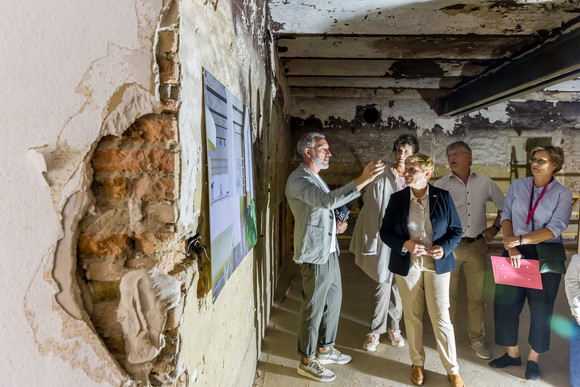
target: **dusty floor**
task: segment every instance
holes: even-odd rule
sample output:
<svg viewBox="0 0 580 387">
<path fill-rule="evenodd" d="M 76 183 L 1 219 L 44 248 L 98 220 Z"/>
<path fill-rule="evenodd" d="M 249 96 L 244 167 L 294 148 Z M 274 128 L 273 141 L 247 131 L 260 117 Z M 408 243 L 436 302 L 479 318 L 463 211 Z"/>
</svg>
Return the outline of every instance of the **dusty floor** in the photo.
<svg viewBox="0 0 580 387">
<path fill-rule="evenodd" d="M 291 263 L 285 265 L 277 291 L 254 383 L 254 387 L 297 386 L 401 386 L 412 385 L 409 379 L 410 365 L 408 347 L 394 348 L 382 337 L 376 352 L 371 353 L 362 350 L 362 343 L 368 330 L 370 315 L 370 298 L 373 285 L 371 280 L 354 264 L 354 256 L 344 253 L 340 256 L 343 282 L 343 301 L 336 347 L 354 358 L 349 365 L 329 365 L 330 369 L 338 375 L 334 382 L 322 384 L 305 379 L 296 373 L 299 358 L 296 352 L 297 315 L 300 304 L 300 275 L 295 264 Z M 566 299 L 562 280 L 556 306 L 550 351 L 540 357 L 541 381 L 533 382 L 524 379 L 525 366 L 507 368 L 503 370 L 495 370 L 488 366 L 488 361 L 478 358 L 468 345 L 465 320 L 466 316 L 465 298 L 460 297 L 455 328 L 460 369 L 460 373 L 467 386 L 513 386 L 517 385 L 542 386 L 569 386 L 568 376 L 569 368 L 569 344 L 565 337 L 566 329 L 572 322 Z M 425 337 L 426 363 L 425 386 L 449 386 L 445 371 L 440 362 L 428 317 L 425 311 Z M 504 350 L 493 343 L 493 306 L 488 304 L 486 316 L 487 342 L 494 358 L 503 354 Z M 524 362 L 529 350 L 527 343 L 528 315 L 526 306 L 521 316 L 520 333 L 520 347 Z"/>
</svg>

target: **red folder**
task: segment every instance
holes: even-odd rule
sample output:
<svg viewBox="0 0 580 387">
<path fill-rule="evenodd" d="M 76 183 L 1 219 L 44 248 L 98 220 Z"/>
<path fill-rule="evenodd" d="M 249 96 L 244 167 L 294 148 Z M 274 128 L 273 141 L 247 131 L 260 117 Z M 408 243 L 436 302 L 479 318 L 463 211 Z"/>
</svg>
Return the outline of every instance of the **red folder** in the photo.
<svg viewBox="0 0 580 387">
<path fill-rule="evenodd" d="M 516 286 L 542 290 L 542 284 L 541 275 L 539 269 L 540 265 L 538 260 L 520 259 L 520 268 L 516 268 L 511 265 L 511 261 L 509 257 L 491 256 L 494 277 L 496 284 L 500 284 Z"/>
</svg>

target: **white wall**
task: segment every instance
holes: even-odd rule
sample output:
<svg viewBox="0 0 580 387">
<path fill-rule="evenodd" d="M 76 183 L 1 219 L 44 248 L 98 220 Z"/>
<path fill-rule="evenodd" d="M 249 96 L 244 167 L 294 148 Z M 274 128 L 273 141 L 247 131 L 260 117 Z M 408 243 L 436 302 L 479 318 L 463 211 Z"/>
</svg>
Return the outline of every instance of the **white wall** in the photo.
<svg viewBox="0 0 580 387">
<path fill-rule="evenodd" d="M 60 274 L 74 272 L 76 239 L 72 233 L 88 200 L 83 190 L 89 183 L 84 171 L 91 147 L 102 135 L 121 132 L 139 115 L 150 112 L 156 107 L 152 47 L 155 30 L 162 7 L 162 0 L 138 0 L 121 2 L 112 0 L 94 1 L 82 0 L 74 2 L 56 0 L 48 2 L 4 0 L 0 4 L 2 19 L 0 39 L 0 71 L 2 75 L 0 127 L 0 199 L 0 291 L 3 308 L 0 324 L 0 365 L 0 386 L 95 386 L 121 385 L 126 377 L 111 358 L 99 339 L 82 319 L 84 313 L 75 305 L 73 290 L 54 280 Z M 55 254 L 60 262 L 55 268 Z M 58 287 L 63 291 L 57 300 Z"/>
</svg>

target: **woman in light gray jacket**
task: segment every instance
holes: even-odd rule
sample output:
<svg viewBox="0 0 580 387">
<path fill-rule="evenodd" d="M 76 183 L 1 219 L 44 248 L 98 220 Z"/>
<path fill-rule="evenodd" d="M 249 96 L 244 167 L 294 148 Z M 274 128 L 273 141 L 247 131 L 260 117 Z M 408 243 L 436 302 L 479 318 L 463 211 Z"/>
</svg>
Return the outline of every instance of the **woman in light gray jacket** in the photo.
<svg viewBox="0 0 580 387">
<path fill-rule="evenodd" d="M 418 152 L 419 146 L 417 139 L 411 134 L 403 134 L 396 139 L 393 145 L 393 149 L 396 159 L 384 173 L 377 177 L 373 183 L 368 186 L 363 197 L 364 204 L 358 217 L 353 233 L 349 250 L 355 255 L 355 262 L 365 273 L 377 283 L 376 292 L 372 299 L 372 317 L 369 331 L 363 345 L 363 349 L 370 351 L 375 351 L 381 334 L 387 333 L 392 345 L 396 347 L 404 347 L 404 340 L 400 333 L 399 323 L 402 317 L 402 303 L 394 276 L 388 269 L 390 248 L 381 241 L 379 233 L 385 211 L 392 193 L 405 188 L 405 181 L 403 177 L 405 159 L 412 154 Z M 391 325 L 387 328 L 388 316 L 391 316 Z"/>
</svg>

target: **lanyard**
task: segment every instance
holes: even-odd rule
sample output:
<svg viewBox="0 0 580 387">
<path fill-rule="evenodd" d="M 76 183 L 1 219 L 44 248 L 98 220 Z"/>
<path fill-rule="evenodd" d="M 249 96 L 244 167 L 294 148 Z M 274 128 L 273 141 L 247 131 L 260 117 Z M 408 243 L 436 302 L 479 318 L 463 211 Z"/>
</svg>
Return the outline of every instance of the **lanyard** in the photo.
<svg viewBox="0 0 580 387">
<path fill-rule="evenodd" d="M 526 225 L 528 225 L 533 218 L 533 216 L 536 210 L 540 200 L 543 196 L 549 184 L 553 181 L 553 176 L 550 181 L 544 186 L 536 202 L 532 207 L 533 200 L 534 184 L 534 179 L 532 179 L 531 185 L 531 189 L 529 205 L 529 210 Z"/>
</svg>

